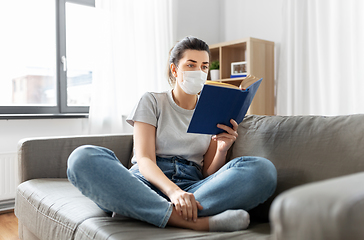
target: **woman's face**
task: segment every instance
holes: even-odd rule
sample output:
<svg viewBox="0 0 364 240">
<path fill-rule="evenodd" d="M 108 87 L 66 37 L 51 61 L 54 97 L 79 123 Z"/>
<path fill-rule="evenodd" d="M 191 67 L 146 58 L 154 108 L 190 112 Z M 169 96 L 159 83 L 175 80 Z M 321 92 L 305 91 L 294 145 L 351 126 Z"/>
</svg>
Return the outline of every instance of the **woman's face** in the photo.
<svg viewBox="0 0 364 240">
<path fill-rule="evenodd" d="M 209 56 L 208 52 L 204 51 L 194 50 L 186 50 L 183 56 L 180 60 L 178 64 L 178 70 L 174 64 L 171 64 L 171 68 L 172 72 L 176 79 L 176 81 L 180 83 L 183 79 L 183 75 L 182 72 L 185 71 L 198 71 L 200 70 L 206 73 L 208 73 L 209 67 Z"/>
</svg>

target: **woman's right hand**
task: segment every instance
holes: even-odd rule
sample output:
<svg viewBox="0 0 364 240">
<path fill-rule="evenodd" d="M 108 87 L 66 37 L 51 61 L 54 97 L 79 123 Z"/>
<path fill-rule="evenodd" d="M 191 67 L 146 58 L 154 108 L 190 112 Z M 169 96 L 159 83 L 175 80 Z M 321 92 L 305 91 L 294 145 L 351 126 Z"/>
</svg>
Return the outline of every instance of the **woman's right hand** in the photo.
<svg viewBox="0 0 364 240">
<path fill-rule="evenodd" d="M 169 197 L 171 201 L 174 205 L 175 209 L 179 215 L 180 215 L 187 221 L 192 221 L 196 222 L 198 217 L 198 210 L 202 210 L 203 208 L 200 203 L 196 200 L 193 194 L 191 193 L 186 192 L 180 189 L 178 189 L 169 194 Z"/>
</svg>

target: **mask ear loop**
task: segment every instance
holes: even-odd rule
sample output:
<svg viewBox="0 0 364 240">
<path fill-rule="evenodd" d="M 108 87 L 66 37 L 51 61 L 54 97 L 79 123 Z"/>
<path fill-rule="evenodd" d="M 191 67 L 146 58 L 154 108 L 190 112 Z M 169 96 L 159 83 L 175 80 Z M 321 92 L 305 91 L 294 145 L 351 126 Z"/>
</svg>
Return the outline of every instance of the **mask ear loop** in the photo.
<svg viewBox="0 0 364 240">
<path fill-rule="evenodd" d="M 176 65 L 175 68 L 178 69 L 175 71 L 175 72 L 177 76 L 177 70 L 180 70 L 179 69 Z M 182 76 L 182 78 L 182 83 L 184 80 Z M 181 72 L 183 76 L 183 71 L 181 71 Z M 177 77 L 176 75 L 175 78 Z"/>
<path fill-rule="evenodd" d="M 174 71 L 172 70 L 172 73 L 174 77 L 177 78 L 177 70 L 179 70 L 179 68 L 173 62 L 171 65 L 173 64 L 174 67 Z M 176 70 L 176 69 L 178 69 Z"/>
</svg>

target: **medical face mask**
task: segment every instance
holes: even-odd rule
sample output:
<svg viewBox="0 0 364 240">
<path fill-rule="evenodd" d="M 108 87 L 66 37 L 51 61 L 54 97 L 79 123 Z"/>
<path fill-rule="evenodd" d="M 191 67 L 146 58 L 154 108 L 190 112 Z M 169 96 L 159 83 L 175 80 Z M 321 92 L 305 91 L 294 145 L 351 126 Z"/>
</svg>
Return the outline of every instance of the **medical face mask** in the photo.
<svg viewBox="0 0 364 240">
<path fill-rule="evenodd" d="M 180 85 L 183 91 L 188 94 L 193 95 L 194 95 L 200 92 L 202 89 L 207 79 L 207 73 L 204 72 L 200 70 L 198 71 L 183 71 L 183 80 L 181 84 Z"/>
</svg>

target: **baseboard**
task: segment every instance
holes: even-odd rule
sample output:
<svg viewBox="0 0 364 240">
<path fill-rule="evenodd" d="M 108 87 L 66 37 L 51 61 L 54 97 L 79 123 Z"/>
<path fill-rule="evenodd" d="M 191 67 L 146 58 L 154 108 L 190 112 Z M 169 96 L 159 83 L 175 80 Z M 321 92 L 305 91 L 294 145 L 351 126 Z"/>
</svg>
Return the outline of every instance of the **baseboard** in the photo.
<svg viewBox="0 0 364 240">
<path fill-rule="evenodd" d="M 8 200 L 1 200 L 0 203 L 0 214 L 3 213 L 11 212 L 14 211 L 15 203 L 15 199 L 10 199 Z"/>
</svg>

